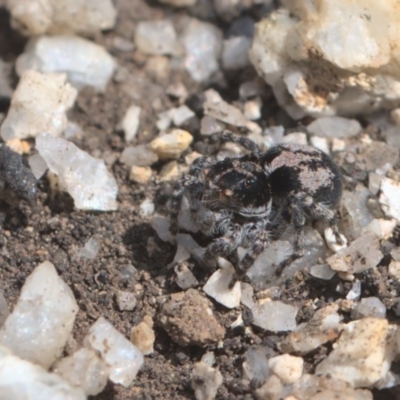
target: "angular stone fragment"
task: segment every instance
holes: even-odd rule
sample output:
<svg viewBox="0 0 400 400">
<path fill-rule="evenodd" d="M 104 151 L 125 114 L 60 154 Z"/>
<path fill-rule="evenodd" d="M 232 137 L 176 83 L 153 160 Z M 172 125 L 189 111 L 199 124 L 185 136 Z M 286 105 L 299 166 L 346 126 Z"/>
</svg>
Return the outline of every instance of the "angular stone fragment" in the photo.
<svg viewBox="0 0 400 400">
<path fill-rule="evenodd" d="M 272 301 L 268 300 L 261 304 L 256 304 L 251 309 L 253 316 L 253 324 L 265 330 L 276 332 L 290 331 L 296 328 L 297 324 L 296 321 L 296 317 L 298 310 L 296 307 L 286 304 L 280 301 Z"/>
<path fill-rule="evenodd" d="M 284 387 L 280 379 L 275 375 L 271 375 L 268 379 L 265 384 L 255 391 L 255 395 L 257 400 L 266 400 L 264 399 L 273 400 L 279 400 L 283 398 L 283 393 Z"/>
<path fill-rule="evenodd" d="M 184 290 L 194 287 L 198 285 L 198 281 L 189 268 L 185 262 L 180 262 L 175 266 L 174 270 L 176 274 L 176 282 L 179 287 Z M 184 248 L 178 246 L 182 251 L 183 258 L 189 259 L 190 255 Z"/>
<path fill-rule="evenodd" d="M 14 355 L 5 347 L 0 347 L 0 398 L 6 400 L 36 400 L 40 399 L 65 400 L 86 400 L 86 397 L 82 389 L 71 386 L 68 382 L 58 375 L 54 373 L 50 373 L 40 366 L 20 358 Z"/>
<path fill-rule="evenodd" d="M 334 116 L 330 117 L 325 117 L 319 118 L 307 126 L 307 130 L 312 134 L 317 136 L 330 138 L 334 137 L 339 138 L 349 138 L 355 136 L 361 132 L 361 126 L 359 122 L 354 119 L 350 119 Z"/>
<path fill-rule="evenodd" d="M 400 184 L 399 182 L 389 178 L 384 178 L 381 183 L 380 190 L 381 188 L 381 193 L 379 199 L 382 209 L 387 217 L 392 217 L 399 221 L 400 221 Z"/>
<path fill-rule="evenodd" d="M 234 308 L 239 306 L 241 297 L 240 282 L 236 282 L 233 288 L 229 288 L 229 285 L 232 279 L 235 272 L 233 267 L 231 265 L 230 267 L 218 270 L 209 278 L 207 282 L 203 288 L 204 292 L 221 304 L 228 308 Z"/>
<path fill-rule="evenodd" d="M 69 356 L 62 359 L 55 364 L 53 371 L 59 375 L 72 385 L 72 386 L 81 388 L 85 393 L 86 395 L 94 396 L 101 392 L 105 387 L 107 383 L 109 372 L 109 368 L 105 362 L 93 351 L 85 348 L 81 348 Z"/>
<path fill-rule="evenodd" d="M 290 333 L 283 343 L 280 346 L 281 350 L 285 352 L 295 353 L 304 355 L 316 349 L 326 342 L 336 339 L 339 335 L 342 329 L 341 318 L 337 312 L 338 308 L 337 304 L 332 304 L 317 311 L 309 322 L 300 324 L 294 331 Z"/>
<path fill-rule="evenodd" d="M 159 313 L 158 317 L 160 324 L 167 332 L 175 342 L 183 346 L 192 345 L 204 346 L 209 344 L 216 343 L 225 337 L 225 329 L 219 323 L 213 314 L 211 307 L 211 302 L 199 294 L 198 290 L 190 289 L 186 292 L 173 294 L 167 302 L 163 304 Z"/>
<path fill-rule="evenodd" d="M 385 318 L 386 314 L 386 309 L 385 305 L 381 302 L 379 298 L 375 297 L 367 297 L 362 299 L 356 308 L 356 314 L 360 315 L 364 317 Z"/>
<path fill-rule="evenodd" d="M 86 0 L 83 2 L 80 0 L 8 0 L 7 5 L 12 17 L 13 26 L 26 35 L 31 36 L 40 35 L 46 33 L 59 33 L 76 32 L 88 34 L 93 34 L 105 29 L 111 29 L 115 24 L 117 13 L 112 1 L 110 0 Z"/>
<path fill-rule="evenodd" d="M 269 359 L 269 366 L 272 372 L 279 377 L 283 384 L 292 384 L 298 380 L 301 376 L 303 372 L 303 366 L 304 362 L 302 358 L 289 355 L 290 354 L 283 354 Z"/>
<path fill-rule="evenodd" d="M 119 124 L 119 128 L 124 131 L 125 141 L 129 142 L 135 139 L 139 126 L 140 120 L 141 108 L 132 104 L 125 113 L 122 119 Z"/>
<path fill-rule="evenodd" d="M 152 176 L 152 170 L 150 167 L 146 166 L 142 167 L 140 166 L 132 165 L 129 172 L 129 178 L 130 180 L 141 184 L 145 184 L 149 182 Z"/>
<path fill-rule="evenodd" d="M 177 36 L 173 25 L 170 20 L 157 20 L 155 21 L 140 21 L 137 25 L 135 35 L 135 43 L 138 49 L 145 54 L 156 55 L 171 55 L 177 53 Z"/>
<path fill-rule="evenodd" d="M 194 365 L 192 373 L 192 381 L 191 385 L 195 393 L 196 400 L 211 400 L 215 398 L 219 387 L 222 385 L 223 381 L 222 375 L 219 370 L 210 367 L 206 362 L 200 361 Z"/>
<path fill-rule="evenodd" d="M 221 30 L 216 27 L 215 25 L 192 18 L 188 22 L 180 36 L 181 42 L 186 52 L 185 63 L 185 67 L 194 81 L 201 82 L 207 80 L 211 75 L 219 70 L 219 66 L 218 61 L 222 47 L 223 36 Z"/>
<path fill-rule="evenodd" d="M 392 361 L 395 355 L 394 346 L 395 346 L 394 337 L 397 327 L 389 324 L 386 319 L 364 318 L 359 321 L 348 324 L 337 342 L 333 351 L 316 367 L 316 374 L 328 375 L 335 379 L 339 379 L 349 383 L 353 388 L 364 387 L 368 387 L 373 385 L 385 377 L 389 370 Z"/>
<path fill-rule="evenodd" d="M 43 131 L 58 137 L 67 126 L 67 118 L 66 113 L 74 104 L 78 91 L 66 82 L 66 75 L 61 73 L 50 73 L 44 74 L 32 70 L 28 70 L 22 75 L 11 101 L 11 105 L 6 118 L 1 125 L 0 132 L 1 136 L 4 141 L 14 138 L 26 138 L 35 137 Z"/>
<path fill-rule="evenodd" d="M 118 307 L 120 311 L 132 311 L 136 306 L 137 302 L 135 294 L 131 292 L 118 290 L 116 296 L 116 300 Z"/>
<path fill-rule="evenodd" d="M 78 307 L 72 292 L 65 282 L 59 277 L 54 266 L 47 260 L 35 268 L 24 284 L 18 301 L 13 311 L 7 319 L 0 331 L 0 344 L 6 346 L 12 350 L 15 355 L 43 366 L 48 369 L 61 354 L 73 327 Z"/>
<path fill-rule="evenodd" d="M 142 322 L 138 325 L 132 328 L 131 333 L 131 342 L 145 355 L 151 354 L 154 350 L 153 347 L 155 339 L 155 333 L 154 333 L 152 320 L 149 317 L 150 321 L 150 325 L 146 320 Z"/>
<path fill-rule="evenodd" d="M 371 268 L 375 268 L 383 257 L 380 247 L 379 241 L 376 235 L 371 232 L 365 232 L 362 236 L 351 243 L 349 247 L 341 250 L 335 254 L 327 258 L 326 261 L 334 271 L 344 272 L 354 274 L 363 272 Z"/>
<path fill-rule="evenodd" d="M 158 161 L 158 156 L 151 150 L 145 145 L 140 145 L 132 147 L 126 147 L 121 154 L 120 159 L 121 162 L 129 167 L 134 166 L 132 165 L 139 166 L 149 166 Z"/>
<path fill-rule="evenodd" d="M 37 137 L 36 144 L 37 149 L 48 165 L 50 170 L 58 176 L 61 190 L 67 191 L 72 196 L 76 208 L 86 210 L 111 211 L 117 209 L 117 205 L 116 198 L 118 190 L 117 184 L 113 176 L 107 169 L 103 160 L 97 159 L 80 149 L 71 142 L 60 138 L 56 138 L 46 134 L 41 134 Z"/>
<path fill-rule="evenodd" d="M 110 371 L 109 379 L 113 382 L 121 385 L 125 387 L 129 387 L 135 378 L 139 370 L 143 363 L 143 354 L 121 333 L 114 328 L 111 323 L 101 316 L 90 329 L 84 340 L 84 344 L 86 348 L 93 350 L 99 353 L 109 367 Z"/>
<path fill-rule="evenodd" d="M 254 132 L 261 132 L 261 128 L 256 124 L 245 117 L 240 109 L 224 101 L 216 91 L 212 89 L 210 89 L 205 92 L 206 100 L 204 103 L 204 114 L 217 120 L 234 126 L 246 128 Z"/>
<path fill-rule="evenodd" d="M 108 54 L 104 48 L 88 40 L 76 36 L 64 35 L 59 36 L 42 36 L 31 39 L 28 43 L 23 54 L 18 57 L 16 64 L 16 69 L 19 77 L 27 70 L 31 69 L 43 72 L 62 72 L 67 74 L 68 80 L 72 85 L 79 89 L 87 86 L 91 86 L 98 90 L 104 90 L 116 67 L 114 59 Z"/>
<path fill-rule="evenodd" d="M 160 160 L 176 159 L 187 149 L 193 140 L 192 135 L 188 132 L 184 130 L 178 129 L 174 129 L 171 133 L 160 136 L 153 140 L 149 145 L 149 149 L 156 153 Z"/>
</svg>

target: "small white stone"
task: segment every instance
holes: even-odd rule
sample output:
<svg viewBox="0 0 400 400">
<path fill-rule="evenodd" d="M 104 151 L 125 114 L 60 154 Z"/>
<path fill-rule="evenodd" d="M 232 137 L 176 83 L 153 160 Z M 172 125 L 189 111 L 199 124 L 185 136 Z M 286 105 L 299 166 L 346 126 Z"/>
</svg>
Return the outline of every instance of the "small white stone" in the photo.
<svg viewBox="0 0 400 400">
<path fill-rule="evenodd" d="M 129 172 L 129 180 L 142 184 L 144 184 L 148 183 L 151 179 L 152 175 L 152 171 L 151 167 L 147 166 L 140 166 L 132 165 Z"/>
<path fill-rule="evenodd" d="M 96 159 L 87 153 L 81 150 L 71 142 L 60 138 L 56 138 L 46 134 L 41 134 L 37 137 L 36 144 L 37 150 L 47 163 L 51 172 L 58 176 L 60 188 L 68 192 L 72 196 L 76 208 L 86 210 L 110 211 L 118 209 L 116 199 L 118 188 L 115 179 L 107 169 L 103 160 Z"/>
<path fill-rule="evenodd" d="M 397 221 L 394 219 L 387 220 L 385 219 L 374 219 L 364 228 L 362 232 L 366 232 L 368 231 L 372 232 L 377 235 L 378 239 L 385 239 L 389 238 L 392 234 L 393 231 L 397 224 Z"/>
<path fill-rule="evenodd" d="M 244 116 L 250 120 L 257 120 L 261 118 L 262 101 L 260 97 L 250 100 L 246 101 L 244 104 Z"/>
<path fill-rule="evenodd" d="M 311 136 L 310 139 L 310 144 L 320 150 L 329 155 L 330 154 L 329 145 L 327 138 L 318 136 Z"/>
<path fill-rule="evenodd" d="M 342 238 L 343 244 L 338 244 L 337 242 L 334 234 L 332 228 L 329 227 L 324 230 L 324 235 L 327 245 L 329 249 L 335 252 L 337 252 L 342 249 L 346 248 L 347 246 L 348 241 L 344 235 L 340 234 L 340 236 L 341 240 Z"/>
<path fill-rule="evenodd" d="M 0 133 L 4 141 L 14 138 L 24 139 L 25 138 L 36 137 L 40 132 L 45 132 L 58 137 L 67 126 L 67 118 L 66 113 L 74 104 L 77 94 L 77 90 L 67 83 L 65 74 L 48 73 L 44 74 L 31 70 L 25 72 L 22 76 L 12 98 L 10 108 L 6 117 L 1 126 Z"/>
<path fill-rule="evenodd" d="M 139 127 L 140 119 L 141 108 L 137 106 L 133 105 L 129 107 L 119 125 L 119 129 L 123 130 L 125 135 L 125 141 L 130 142 L 134 140 L 136 136 Z"/>
<path fill-rule="evenodd" d="M 186 290 L 192 287 L 197 286 L 199 282 L 188 267 L 186 263 L 182 261 L 182 262 L 175 266 L 174 270 L 176 274 L 176 278 L 175 282 L 181 289 Z M 179 252 L 179 248 L 183 250 L 188 257 L 182 257 L 188 259 L 191 255 L 179 245 L 177 253 Z M 177 258 L 177 255 L 174 257 Z"/>
<path fill-rule="evenodd" d="M 158 156 L 145 145 L 140 145 L 133 147 L 126 147 L 121 154 L 120 159 L 121 162 L 129 167 L 134 166 L 132 165 L 139 166 L 149 166 L 153 164 L 158 161 Z"/>
<path fill-rule="evenodd" d="M 82 389 L 71 386 L 68 382 L 55 373 L 48 373 L 45 369 L 38 365 L 22 359 L 14 355 L 5 347 L 0 347 L 0 396 L 2 400 L 36 400 L 41 399 L 64 400 L 86 400 L 86 397 Z"/>
<path fill-rule="evenodd" d="M 251 64 L 248 55 L 249 48 L 250 49 L 252 40 L 250 38 L 243 36 L 235 36 L 237 37 L 232 37 L 223 41 L 222 58 L 221 56 L 223 69 L 230 70 L 235 70 L 244 68 Z"/>
<path fill-rule="evenodd" d="M 36 153 L 36 154 L 31 155 L 28 160 L 28 163 L 36 179 L 39 180 L 44 174 L 48 168 L 48 167 L 45 161 L 40 155 L 40 154 Z"/>
<path fill-rule="evenodd" d="M 331 146 L 332 152 L 336 152 L 345 150 L 346 146 L 346 142 L 344 140 L 336 138 L 333 138 L 332 141 L 332 148 Z"/>
<path fill-rule="evenodd" d="M 116 300 L 118 307 L 120 311 L 133 311 L 136 306 L 137 302 L 135 294 L 131 292 L 118 290 L 116 294 Z"/>
<path fill-rule="evenodd" d="M 389 267 L 388 272 L 390 276 L 400 281 L 400 261 L 391 261 L 391 264 L 390 262 Z"/>
<path fill-rule="evenodd" d="M 62 359 L 55 364 L 53 371 L 59 375 L 72 385 L 72 386 L 81 388 L 87 396 L 93 396 L 99 394 L 105 387 L 107 383 L 109 372 L 109 368 L 105 362 L 97 356 L 97 355 L 94 351 L 83 348 L 81 348 L 69 356 Z"/>
<path fill-rule="evenodd" d="M 91 237 L 85 244 L 85 246 L 78 251 L 78 257 L 93 260 L 97 255 L 100 248 L 100 243 L 95 237 Z"/>
<path fill-rule="evenodd" d="M 282 138 L 281 143 L 285 143 L 285 144 L 289 143 L 293 143 L 297 144 L 306 145 L 308 144 L 307 140 L 307 136 L 305 133 L 301 132 L 294 132 L 286 135 Z"/>
<path fill-rule="evenodd" d="M 187 149 L 193 140 L 192 135 L 188 132 L 184 130 L 178 129 L 174 129 L 171 133 L 160 136 L 150 142 L 149 147 L 161 160 L 176 159 Z"/>
<path fill-rule="evenodd" d="M 304 362 L 302 358 L 289 355 L 290 354 L 283 354 L 269 359 L 269 366 L 274 374 L 279 377 L 283 384 L 292 384 L 298 380 L 302 376 L 303 370 L 303 366 Z"/>
<path fill-rule="evenodd" d="M 15 355 L 49 368 L 62 353 L 67 340 L 71 333 L 78 307 L 72 292 L 65 282 L 59 277 L 54 266 L 47 260 L 35 268 L 26 280 L 17 303 L 13 311 L 7 319 L 0 331 L 0 344 L 6 346 L 12 350 Z"/>
<path fill-rule="evenodd" d="M 218 61 L 222 47 L 223 36 L 221 30 L 216 27 L 215 25 L 192 18 L 188 23 L 180 36 L 181 41 L 186 52 L 186 57 L 184 63 L 186 69 L 194 80 L 198 82 L 202 82 L 208 79 L 211 75 L 219 70 L 219 66 Z"/>
<path fill-rule="evenodd" d="M 98 90 L 104 90 L 116 67 L 114 59 L 108 54 L 104 48 L 88 40 L 75 36 L 64 35 L 60 36 L 42 36 L 31 39 L 28 43 L 23 54 L 18 57 L 16 64 L 16 71 L 20 77 L 27 70 L 33 69 L 42 72 L 62 72 L 67 74 L 68 80 L 72 85 L 79 89 L 87 86 L 91 86 Z"/>
<path fill-rule="evenodd" d="M 111 0 L 86 0 L 84 3 L 79 0 L 43 0 L 39 1 L 9 0 L 6 5 L 12 16 L 12 25 L 27 36 L 37 36 L 48 32 L 53 34 L 58 33 L 76 32 L 88 34 L 94 34 L 100 31 L 113 28 L 117 17 L 117 12 L 113 3 Z"/>
<path fill-rule="evenodd" d="M 175 126 L 179 127 L 185 123 L 186 121 L 195 116 L 195 113 L 185 105 L 181 105 L 181 106 L 170 110 L 170 115 L 171 113 L 172 120 Z"/>
<path fill-rule="evenodd" d="M 206 362 L 200 361 L 194 365 L 192 373 L 192 381 L 191 386 L 195 392 L 195 396 L 196 400 L 211 400 L 215 398 L 218 390 L 221 385 L 222 385 L 223 381 L 222 375 L 219 370 L 210 367 Z"/>
<path fill-rule="evenodd" d="M 367 232 L 351 243 L 349 247 L 338 251 L 337 253 L 327 258 L 326 261 L 334 271 L 349 273 L 351 274 L 363 272 L 371 268 L 375 268 L 383 257 L 383 255 L 380 250 L 380 246 L 378 238 L 373 232 Z"/>
<path fill-rule="evenodd" d="M 177 161 L 173 160 L 175 161 L 171 161 L 164 165 L 161 169 L 158 177 L 160 181 L 167 181 L 176 180 L 179 176 L 180 174 L 178 165 Z"/>
<path fill-rule="evenodd" d="M 235 272 L 234 268 L 231 265 L 229 268 L 221 269 L 217 270 L 208 280 L 203 288 L 204 292 L 221 304 L 228 308 L 233 308 L 238 307 L 240 303 L 241 293 L 240 282 L 236 282 L 232 289 L 229 288 L 229 285 L 233 277 Z"/>
<path fill-rule="evenodd" d="M 329 117 L 323 117 L 316 120 L 307 126 L 307 130 L 312 134 L 320 137 L 349 138 L 355 136 L 361 132 L 361 125 L 357 120 L 351 119 L 335 116 Z"/>
<path fill-rule="evenodd" d="M 352 287 L 348 293 L 347 292 L 346 299 L 349 300 L 357 300 L 360 298 L 361 294 L 361 281 L 357 280 L 358 281 L 355 281 Z"/>
<path fill-rule="evenodd" d="M 384 176 L 376 173 L 374 172 L 370 172 L 368 175 L 368 188 L 369 190 L 374 196 L 377 195 L 380 189 L 381 183 L 384 178 Z"/>
<path fill-rule="evenodd" d="M 280 345 L 280 349 L 285 352 L 295 352 L 302 355 L 310 353 L 322 345 L 337 338 L 342 330 L 342 326 L 340 322 L 342 317 L 338 316 L 338 305 L 334 303 L 316 311 L 313 317 L 310 321 L 300 324 L 294 331 L 290 333 L 285 341 Z"/>
<path fill-rule="evenodd" d="M 393 109 L 390 113 L 390 115 L 392 119 L 395 123 L 396 125 L 400 126 L 400 108 L 395 108 L 397 109 Z"/>
<path fill-rule="evenodd" d="M 213 135 L 211 134 L 222 132 L 224 128 L 223 125 L 218 122 L 215 118 L 214 118 L 210 116 L 206 115 L 202 118 L 201 122 L 201 126 L 200 131 L 202 135 Z"/>
<path fill-rule="evenodd" d="M 140 21 L 137 25 L 135 35 L 135 44 L 140 51 L 146 54 L 155 55 L 174 55 L 177 51 L 177 37 L 174 26 L 170 20 L 160 20 L 158 21 Z"/>
<path fill-rule="evenodd" d="M 98 352 L 110 368 L 110 374 L 109 378 L 113 383 L 120 384 L 125 387 L 129 387 L 135 378 L 139 370 L 143 363 L 143 354 L 123 335 L 112 326 L 113 325 L 101 316 L 90 329 L 84 340 L 84 344 L 86 348 L 91 349 Z"/>
<path fill-rule="evenodd" d="M 315 277 L 321 279 L 325 280 L 329 280 L 334 276 L 336 272 L 331 269 L 328 264 L 317 264 L 319 265 L 315 265 L 310 268 L 310 274 Z"/>
<path fill-rule="evenodd" d="M 155 206 L 154 202 L 149 199 L 146 199 L 139 205 L 141 213 L 144 216 L 149 216 L 153 214 L 155 210 Z"/>
<path fill-rule="evenodd" d="M 381 193 L 379 198 L 379 202 L 386 216 L 394 218 L 398 221 L 400 221 L 400 183 L 392 179 L 388 178 L 383 178 L 380 189 L 381 189 Z"/>
<path fill-rule="evenodd" d="M 358 313 L 363 317 L 385 318 L 386 314 L 386 308 L 384 304 L 376 297 L 368 297 L 362 299 L 359 303 L 356 308 L 357 313 Z"/>
<path fill-rule="evenodd" d="M 253 324 L 265 330 L 276 332 L 290 331 L 296 328 L 297 324 L 296 321 L 296 317 L 298 310 L 296 307 L 286 304 L 280 301 L 274 301 L 266 300 L 264 303 L 255 305 L 251 310 L 254 318 Z"/>
</svg>

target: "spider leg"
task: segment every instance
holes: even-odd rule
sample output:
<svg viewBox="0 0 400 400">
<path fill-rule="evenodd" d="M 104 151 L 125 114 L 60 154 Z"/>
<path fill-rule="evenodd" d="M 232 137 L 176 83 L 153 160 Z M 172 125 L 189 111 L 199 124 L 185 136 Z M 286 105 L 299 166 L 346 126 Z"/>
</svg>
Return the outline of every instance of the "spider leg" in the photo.
<svg viewBox="0 0 400 400">
<path fill-rule="evenodd" d="M 248 150 L 257 157 L 259 157 L 263 154 L 259 146 L 252 140 L 248 138 L 238 135 L 237 135 L 232 132 L 228 130 L 225 130 L 221 133 L 217 134 L 217 136 L 216 136 L 218 140 L 221 144 L 225 143 L 230 142 L 237 144 Z"/>
<path fill-rule="evenodd" d="M 176 182 L 174 186 L 173 191 L 171 198 L 170 209 L 170 230 L 172 234 L 176 235 L 179 229 L 178 222 L 178 216 L 181 209 L 183 195 L 187 192 L 189 193 L 189 199 L 191 210 L 197 210 L 198 208 L 197 201 L 199 204 L 198 198 L 204 189 L 204 184 L 201 180 L 194 176 L 186 175 Z"/>
<path fill-rule="evenodd" d="M 210 264 L 215 261 L 218 256 L 222 256 L 235 263 L 234 266 L 236 268 L 235 264 L 238 265 L 238 257 L 236 253 L 237 247 L 241 244 L 242 240 L 243 231 L 242 227 L 238 224 L 231 223 L 225 228 L 225 232 L 224 236 L 214 239 L 211 244 L 209 244 L 207 248 L 204 256 L 204 260 L 206 264 Z"/>
<path fill-rule="evenodd" d="M 249 240 L 253 243 L 250 248 L 250 249 L 240 262 L 235 265 L 235 274 L 232 279 L 229 285 L 230 289 L 234 286 L 236 282 L 242 280 L 251 266 L 252 266 L 257 258 L 264 250 L 267 246 L 269 242 L 269 235 L 268 231 L 264 230 L 257 230 L 257 229 L 251 233 L 254 237 Z"/>
</svg>

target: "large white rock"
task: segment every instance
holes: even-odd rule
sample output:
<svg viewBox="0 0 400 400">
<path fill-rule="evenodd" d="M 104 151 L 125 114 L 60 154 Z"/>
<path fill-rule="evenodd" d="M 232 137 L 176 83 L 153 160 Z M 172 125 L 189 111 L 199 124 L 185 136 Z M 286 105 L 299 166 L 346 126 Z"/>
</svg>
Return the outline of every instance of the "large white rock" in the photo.
<svg viewBox="0 0 400 400">
<path fill-rule="evenodd" d="M 70 83 L 79 89 L 86 86 L 91 86 L 99 90 L 104 90 L 108 82 L 116 67 L 115 61 L 107 52 L 104 48 L 88 40 L 76 36 L 68 35 L 61 35 L 59 36 L 43 36 L 34 38 L 29 41 L 25 49 L 24 53 L 19 56 L 16 63 L 16 70 L 20 77 L 25 70 L 32 69 L 43 72 L 63 72 L 67 74 Z"/>
<path fill-rule="evenodd" d="M 93 157 L 70 142 L 64 139 L 53 137 L 47 134 L 41 134 L 37 137 L 36 144 L 37 150 L 46 162 L 50 170 L 58 176 L 60 189 L 66 191 L 73 197 L 76 208 L 86 210 L 110 211 L 118 209 L 116 199 L 118 187 L 114 177 L 107 169 L 103 160 L 97 159 Z"/>
<path fill-rule="evenodd" d="M 86 396 L 80 388 L 73 387 L 66 381 L 56 374 L 47 372 L 44 368 L 22 359 L 14 355 L 6 348 L 0 346 L 0 400 L 37 400 L 41 399 L 62 400 L 85 400 Z"/>
<path fill-rule="evenodd" d="M 398 181 L 385 177 L 382 181 L 380 186 L 381 192 L 379 199 L 379 202 L 386 216 L 395 218 L 398 221 L 400 221 L 400 184 Z"/>
<path fill-rule="evenodd" d="M 397 327 L 394 325 L 390 325 L 386 319 L 370 318 L 364 318 L 362 320 L 348 324 L 339 339 L 333 351 L 316 367 L 316 374 L 328 375 L 332 378 L 348 382 L 353 388 L 362 387 L 369 387 L 385 377 L 389 370 L 392 361 L 395 355 L 395 334 Z"/>
<path fill-rule="evenodd" d="M 101 316 L 90 329 L 84 340 L 85 347 L 98 352 L 110 368 L 110 372 L 109 379 L 113 382 L 124 386 L 128 388 L 135 378 L 139 370 L 143 363 L 143 354 L 122 334 L 113 327 L 111 323 Z"/>
<path fill-rule="evenodd" d="M 23 138 L 35 137 L 41 132 L 45 131 L 52 135 L 56 136 L 60 135 L 67 125 L 67 121 L 66 111 L 73 106 L 77 95 L 77 90 L 66 82 L 66 75 L 62 73 L 47 73 L 43 74 L 34 70 L 30 70 L 23 73 L 18 85 L 12 97 L 10 108 L 6 117 L 1 126 L 0 131 L 1 136 L 4 141 L 14 138 L 25 139 Z"/>
<path fill-rule="evenodd" d="M 10 348 L 15 355 L 48 368 L 52 365 L 61 354 L 73 327 L 78 307 L 72 292 L 65 282 L 59 277 L 52 263 L 46 261 L 38 266 L 26 280 L 15 308 L 6 321 L 0 332 L 0 344 Z"/>
<path fill-rule="evenodd" d="M 114 6 L 112 0 L 86 0 L 83 2 L 80 0 L 6 0 L 7 6 L 11 14 L 13 26 L 25 34 L 31 36 L 47 33 L 63 33 L 68 32 L 91 33 L 95 33 L 101 30 L 110 29 L 114 26 L 117 14 Z"/>
<path fill-rule="evenodd" d="M 312 2 L 306 2 L 299 0 L 288 0 L 284 2 L 289 9 L 278 10 L 257 24 L 253 45 L 250 51 L 250 58 L 259 73 L 272 86 L 278 101 L 293 118 L 300 118 L 307 114 L 315 116 L 340 115 L 351 115 L 371 112 L 382 107 L 392 108 L 400 103 L 400 53 L 398 45 L 400 32 L 397 28 L 400 20 L 400 11 L 397 0 L 368 1 L 358 0 L 319 0 Z"/>
</svg>

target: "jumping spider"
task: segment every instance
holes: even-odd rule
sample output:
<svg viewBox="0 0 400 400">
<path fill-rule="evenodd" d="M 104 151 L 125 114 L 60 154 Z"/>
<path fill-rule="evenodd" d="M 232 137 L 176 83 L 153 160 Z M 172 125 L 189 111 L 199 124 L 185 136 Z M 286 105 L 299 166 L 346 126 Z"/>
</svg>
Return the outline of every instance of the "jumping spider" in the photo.
<svg viewBox="0 0 400 400">
<path fill-rule="evenodd" d="M 226 158 L 219 162 L 214 156 L 198 158 L 194 161 L 188 173 L 175 184 L 171 200 L 171 233 L 178 234 L 178 216 L 184 194 L 188 200 L 191 216 L 202 232 L 213 239 L 206 249 L 205 258 L 206 263 L 213 262 L 219 256 L 226 257 L 233 265 L 236 271 L 231 285 L 243 277 L 271 240 L 277 240 L 290 224 L 294 227 L 295 237 L 293 255 L 283 263 L 286 265 L 303 254 L 305 246 L 303 228 L 307 222 L 322 222 L 325 227 L 331 227 L 338 243 L 343 243 L 336 224 L 336 212 L 342 192 L 342 185 L 340 172 L 329 156 L 314 147 L 296 144 L 280 144 L 264 153 L 254 141 L 226 131 L 219 136 L 220 143 L 231 142 L 238 144 L 250 152 L 239 158 Z M 240 261 L 237 252 L 239 246 L 250 249 Z"/>
</svg>

